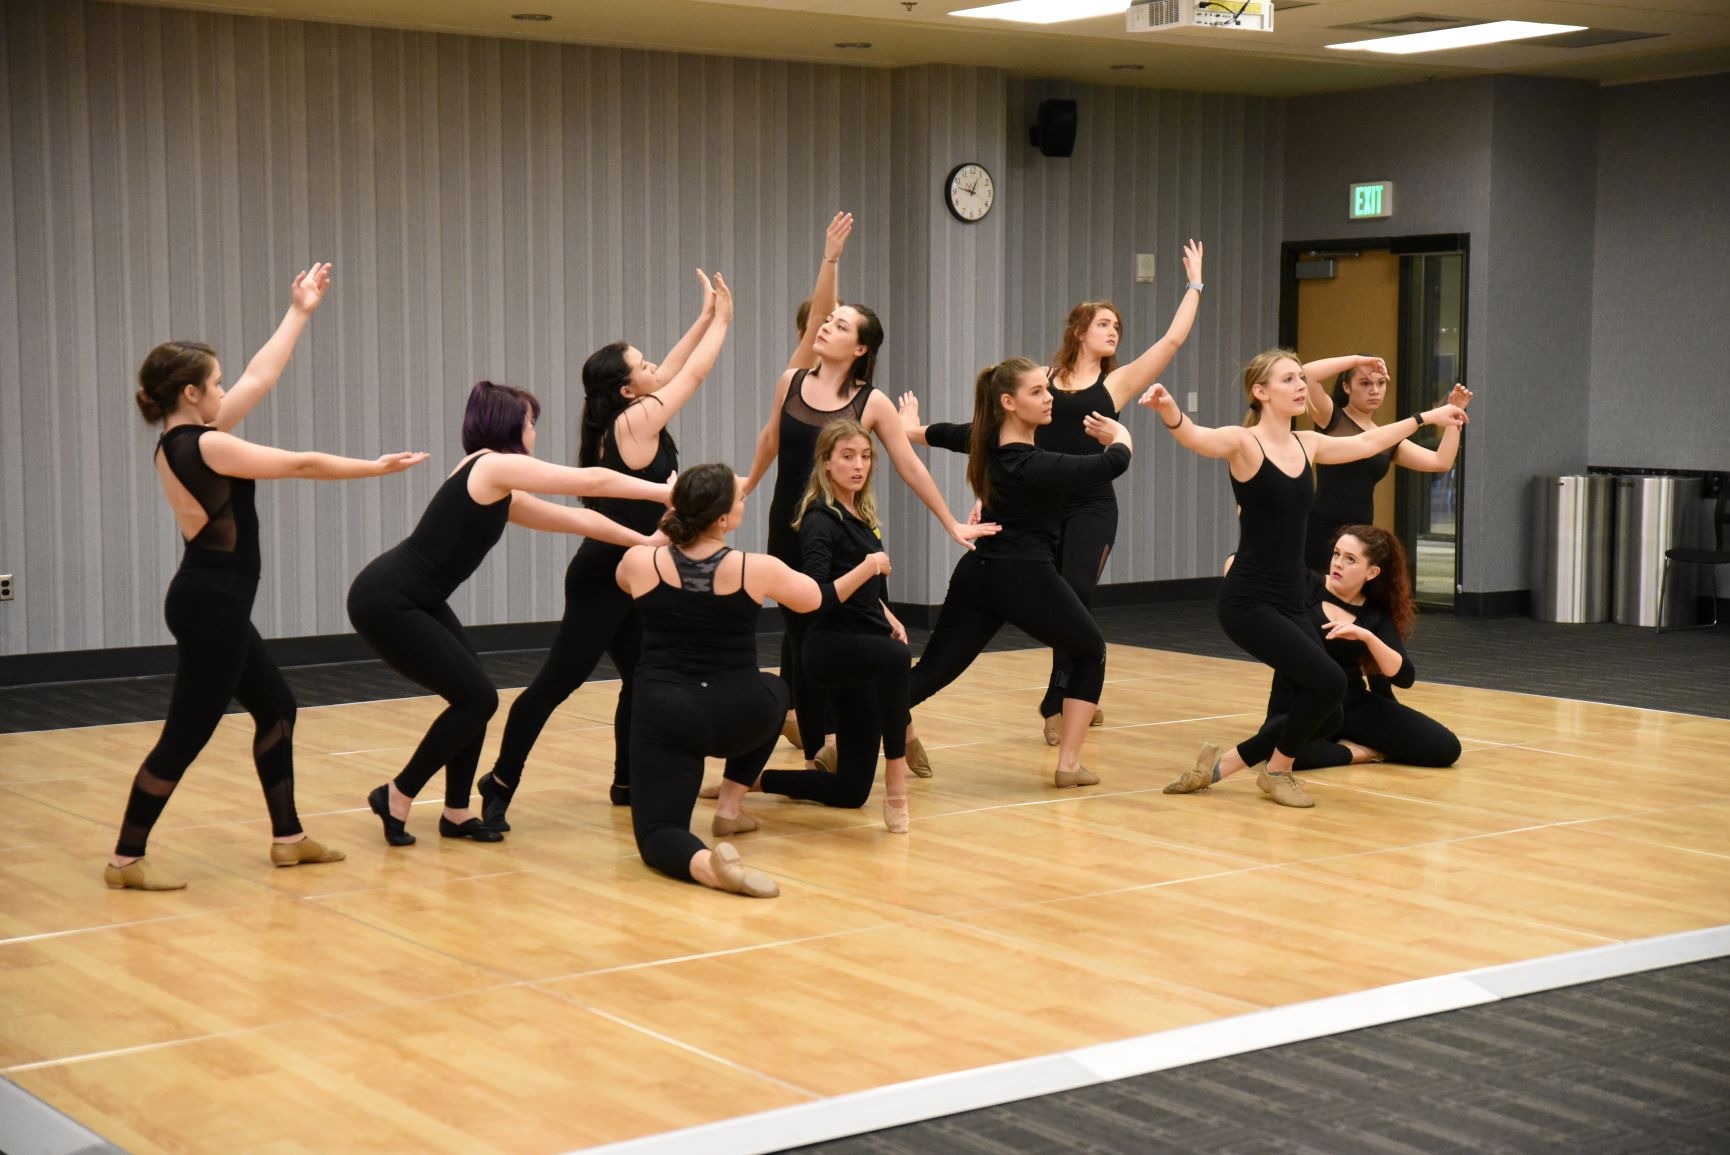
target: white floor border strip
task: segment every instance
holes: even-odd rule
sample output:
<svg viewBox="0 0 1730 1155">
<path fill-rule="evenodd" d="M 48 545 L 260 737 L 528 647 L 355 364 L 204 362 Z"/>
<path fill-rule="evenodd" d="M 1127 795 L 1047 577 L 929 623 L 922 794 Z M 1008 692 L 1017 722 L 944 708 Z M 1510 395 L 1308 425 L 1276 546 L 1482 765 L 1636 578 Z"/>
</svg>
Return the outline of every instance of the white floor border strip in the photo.
<svg viewBox="0 0 1730 1155">
<path fill-rule="evenodd" d="M 752 1155 L 831 1140 L 1206 1061 L 1599 980 L 1730 956 L 1730 925 L 1599 947 L 1394 985 L 1244 1015 L 1057 1054 L 916 1080 L 585 1150 L 591 1155 Z"/>
</svg>

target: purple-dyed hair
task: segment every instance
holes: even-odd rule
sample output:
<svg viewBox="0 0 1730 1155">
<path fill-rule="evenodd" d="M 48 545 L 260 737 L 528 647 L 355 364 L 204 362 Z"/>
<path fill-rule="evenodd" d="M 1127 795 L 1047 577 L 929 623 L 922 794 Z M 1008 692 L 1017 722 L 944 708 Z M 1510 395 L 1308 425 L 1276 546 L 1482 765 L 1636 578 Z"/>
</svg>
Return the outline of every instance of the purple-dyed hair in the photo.
<svg viewBox="0 0 1730 1155">
<path fill-rule="evenodd" d="M 461 435 L 464 452 L 471 453 L 484 449 L 508 453 L 526 453 L 523 436 L 528 417 L 538 418 L 542 409 L 538 399 L 527 390 L 484 380 L 475 385 L 468 398 Z"/>
</svg>

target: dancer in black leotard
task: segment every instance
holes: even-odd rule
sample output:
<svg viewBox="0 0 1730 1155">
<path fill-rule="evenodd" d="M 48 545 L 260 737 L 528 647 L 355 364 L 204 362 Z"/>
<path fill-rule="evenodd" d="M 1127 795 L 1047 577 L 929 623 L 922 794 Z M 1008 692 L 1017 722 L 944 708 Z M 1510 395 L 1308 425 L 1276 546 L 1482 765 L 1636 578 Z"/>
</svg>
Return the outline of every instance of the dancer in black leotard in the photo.
<svg viewBox="0 0 1730 1155">
<path fill-rule="evenodd" d="M 1390 687 L 1409 688 L 1416 674 L 1404 645 L 1415 613 L 1404 551 L 1396 537 L 1372 525 L 1345 526 L 1337 539 L 1326 580 L 1310 573 L 1309 614 L 1328 652 L 1344 673 L 1347 687 L 1340 711 L 1294 757 L 1294 770 L 1307 770 L 1380 760 L 1421 767 L 1447 767 L 1459 760 L 1460 740 L 1442 724 L 1395 700 Z M 1274 674 L 1265 721 L 1259 732 L 1221 755 L 1213 743 L 1204 744 L 1193 767 L 1164 789 L 1166 793 L 1194 793 L 1270 757 L 1297 689 L 1282 675 Z"/>
<path fill-rule="evenodd" d="M 888 608 L 886 581 L 874 575 L 850 597 L 814 615 L 805 637 L 804 663 L 809 677 L 827 692 L 834 714 L 838 753 L 836 765 L 814 770 L 764 771 L 752 789 L 849 809 L 864 806 L 873 785 L 879 748 L 886 759 L 884 821 L 891 833 L 908 832 L 906 735 L 909 729 L 909 679 L 912 657 L 904 627 Z M 794 518 L 801 542 L 803 572 L 819 582 L 836 580 L 867 563 L 883 548 L 870 482 L 874 459 L 870 436 L 854 421 L 835 421 L 824 428 L 817 441 L 817 462 Z M 757 828 L 757 821 L 739 810 L 737 797 L 718 805 L 712 829 L 718 836 Z"/>
<path fill-rule="evenodd" d="M 184 773 L 209 740 L 231 699 L 238 699 L 255 721 L 254 760 L 272 823 L 271 860 L 278 866 L 341 861 L 345 855 L 306 836 L 295 808 L 292 748 L 296 703 L 249 617 L 262 571 L 254 480 L 291 477 L 325 479 L 372 477 L 401 471 L 425 459 L 425 453 L 396 453 L 370 461 L 313 453 L 297 453 L 251 444 L 229 433 L 277 384 L 300 333 L 328 287 L 330 266 L 322 263 L 294 278 L 291 308 L 274 336 L 255 356 L 233 390 L 225 392 L 215 351 L 203 343 L 173 342 L 155 347 L 141 366 L 136 402 L 147 421 L 165 426 L 155 453 L 158 477 L 185 540 L 184 556 L 165 598 L 165 617 L 176 642 L 176 671 L 168 713 L 160 737 L 135 775 L 114 855 L 104 873 L 108 887 L 150 890 L 180 889 L 186 883 L 161 875 L 145 857 L 148 836 Z"/>
<path fill-rule="evenodd" d="M 1374 523 L 1375 515 L 1374 490 L 1392 464 L 1416 471 L 1439 473 L 1452 469 L 1460 445 L 1460 429 L 1447 427 L 1434 450 L 1406 440 L 1391 449 L 1354 462 L 1317 467 L 1315 496 L 1309 519 L 1305 549 L 1305 564 L 1312 572 L 1325 573 L 1331 560 L 1332 546 L 1341 525 Z M 1309 389 L 1305 398 L 1316 428 L 1329 436 L 1350 436 L 1376 427 L 1375 414 L 1387 396 L 1388 376 L 1385 363 L 1377 357 L 1350 356 L 1305 364 L 1305 379 L 1316 383 L 1332 375 L 1336 378 L 1332 395 L 1320 388 Z M 1447 402 L 1465 410 L 1472 397 L 1471 391 L 1456 383 Z"/>
<path fill-rule="evenodd" d="M 1095 784 L 1099 779 L 1079 762 L 1081 745 L 1097 704 L 1104 679 L 1105 642 L 1090 613 L 1056 569 L 1056 543 L 1064 500 L 1069 494 L 1106 484 L 1128 468 L 1133 444 L 1126 428 L 1114 419 L 1090 413 L 1083 427 L 1107 449 L 1099 455 L 1070 455 L 1041 450 L 1034 445 L 1034 430 L 1051 419 L 1052 399 L 1044 371 L 1026 358 L 1012 358 L 982 371 L 977 381 L 972 424 L 911 425 L 909 436 L 913 441 L 968 454 L 968 482 L 982 503 L 982 516 L 1002 524 L 1002 533 L 985 539 L 956 565 L 933 632 L 911 678 L 911 704 L 916 705 L 956 679 L 1007 621 L 1068 658 L 1072 666 L 1063 701 L 1063 722 L 1055 781 L 1061 787 Z M 909 420 L 917 421 L 917 405 L 903 407 Z"/>
<path fill-rule="evenodd" d="M 795 569 L 801 563 L 798 537 L 792 526 L 793 514 L 811 472 L 817 435 L 831 420 L 852 419 L 876 436 L 897 472 L 957 542 L 970 549 L 976 539 L 997 531 L 994 524 L 965 525 L 951 514 L 920 458 L 912 450 L 893 402 L 871 384 L 884 332 L 874 312 L 861 305 L 837 305 L 837 267 L 852 225 L 852 214 L 840 213 L 830 225 L 805 334 L 777 385 L 769 417 L 759 437 L 745 489 L 751 493 L 774 462 L 777 474 L 769 514 L 768 552 Z M 788 681 L 797 713 L 797 733 L 811 769 L 827 731 L 825 697 L 820 687 L 801 676 L 799 667 L 806 623 L 803 617 L 782 607 L 787 630 L 782 649 L 782 676 Z M 915 773 L 929 776 L 929 763 L 915 738 L 909 758 Z"/>
<path fill-rule="evenodd" d="M 1345 693 L 1345 676 L 1327 653 L 1306 612 L 1302 550 L 1313 486 L 1308 465 L 1354 461 L 1390 447 L 1427 423 L 1463 425 L 1467 415 L 1455 406 L 1443 406 L 1415 418 L 1350 437 L 1331 437 L 1312 431 L 1292 431 L 1291 421 L 1303 412 L 1307 385 L 1301 363 L 1287 350 L 1273 350 L 1257 356 L 1244 370 L 1243 383 L 1252 409 L 1246 426 L 1206 428 L 1191 421 L 1161 384 L 1153 385 L 1140 403 L 1157 411 L 1178 442 L 1201 456 L 1228 459 L 1239 511 L 1240 540 L 1235 559 L 1220 588 L 1216 603 L 1221 626 L 1233 642 L 1286 677 L 1294 688 L 1290 708 L 1267 767 L 1257 774 L 1258 785 L 1281 805 L 1306 807 L 1314 804 L 1291 774 L 1293 757 L 1329 721 Z"/>
<path fill-rule="evenodd" d="M 479 780 L 484 822 L 502 832 L 511 829 L 506 813 L 529 753 L 552 712 L 589 678 L 603 652 L 609 654 L 622 682 L 614 717 L 614 770 L 610 796 L 615 805 L 629 804 L 628 758 L 632 694 L 640 648 L 641 624 L 631 600 L 617 585 L 614 575 L 625 549 L 609 542 L 587 538 L 570 561 L 565 578 L 565 612 L 560 628 L 541 670 L 511 706 L 494 769 Z M 701 315 L 660 365 L 647 362 L 638 350 L 622 341 L 609 344 L 589 357 L 582 370 L 585 392 L 578 465 L 604 467 L 649 481 L 664 481 L 677 467 L 677 448 L 666 426 L 708 376 L 724 342 L 733 314 L 732 298 L 723 281 L 718 286 L 697 270 L 706 292 Z M 589 498 L 586 504 L 639 533 L 652 533 L 665 509 L 660 503 L 623 501 Z"/>
<path fill-rule="evenodd" d="M 400 774 L 368 795 L 368 805 L 381 820 L 387 843 L 403 847 L 416 841 L 404 826 L 413 799 L 441 766 L 446 769 L 445 808 L 438 824 L 441 836 L 496 843 L 504 836 L 469 813 L 469 797 L 488 720 L 497 709 L 497 694 L 473 646 L 446 601 L 475 570 L 501 536 L 507 521 L 533 529 L 572 533 L 625 545 L 652 540 L 594 510 L 573 508 L 539 499 L 524 491 L 641 501 L 664 501 L 670 487 L 601 468 L 571 468 L 536 461 L 532 456 L 539 402 L 524 390 L 482 381 L 471 390 L 463 426 L 465 458 L 439 488 L 410 536 L 366 566 L 352 583 L 347 600 L 351 622 L 383 660 L 405 676 L 445 698 L 449 706 L 436 718 Z"/>
<path fill-rule="evenodd" d="M 873 573 L 888 572 L 888 556 L 878 553 L 837 582 L 820 584 L 767 555 L 738 553 L 726 546 L 726 535 L 742 522 L 745 496 L 729 466 L 706 463 L 679 477 L 663 527 L 672 547 L 630 549 L 618 567 L 617 582 L 637 602 L 645 627 L 635 696 L 630 759 L 633 828 L 639 850 L 648 866 L 672 877 L 754 897 L 771 897 L 779 891 L 768 877 L 744 867 L 734 846 L 720 841 L 711 852 L 689 829 L 706 755 L 727 759 L 723 799 L 734 803 L 757 778 L 772 751 L 787 708 L 785 683 L 757 669 L 755 633 L 761 604 L 768 596 L 804 614 L 849 596 Z"/>
<path fill-rule="evenodd" d="M 1083 428 L 1083 419 L 1094 412 L 1114 419 L 1165 371 L 1188 336 L 1197 313 L 1203 287 L 1203 245 L 1191 239 L 1184 247 L 1183 264 L 1187 279 L 1185 294 L 1164 336 L 1129 363 L 1119 366 L 1115 357 L 1123 326 L 1117 308 L 1109 301 L 1087 301 L 1076 306 L 1068 316 L 1061 346 L 1047 374 L 1052 388 L 1053 412 L 1051 422 L 1036 429 L 1035 444 L 1040 448 L 1067 454 L 1095 454 L 1104 450 Z M 1116 538 L 1119 512 L 1112 483 L 1106 482 L 1084 492 L 1070 493 L 1064 503 L 1058 541 L 1058 570 L 1084 605 L 1089 607 Z M 1061 733 L 1061 706 L 1070 671 L 1067 659 L 1054 651 L 1048 688 L 1039 706 L 1047 745 L 1058 746 Z M 1103 711 L 1096 708 L 1092 725 L 1103 724 Z"/>
</svg>

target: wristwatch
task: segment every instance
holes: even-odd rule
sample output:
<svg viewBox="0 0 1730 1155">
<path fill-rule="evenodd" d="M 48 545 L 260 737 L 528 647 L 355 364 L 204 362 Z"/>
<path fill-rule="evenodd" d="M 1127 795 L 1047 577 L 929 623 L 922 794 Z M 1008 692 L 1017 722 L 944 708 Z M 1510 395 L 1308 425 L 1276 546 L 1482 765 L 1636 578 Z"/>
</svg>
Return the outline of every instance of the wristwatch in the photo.
<svg viewBox="0 0 1730 1155">
<path fill-rule="evenodd" d="M 1191 281 L 1186 283 L 1186 291 L 1189 289 L 1193 289 L 1198 292 L 1202 292 L 1204 289 L 1204 283 Z"/>
</svg>

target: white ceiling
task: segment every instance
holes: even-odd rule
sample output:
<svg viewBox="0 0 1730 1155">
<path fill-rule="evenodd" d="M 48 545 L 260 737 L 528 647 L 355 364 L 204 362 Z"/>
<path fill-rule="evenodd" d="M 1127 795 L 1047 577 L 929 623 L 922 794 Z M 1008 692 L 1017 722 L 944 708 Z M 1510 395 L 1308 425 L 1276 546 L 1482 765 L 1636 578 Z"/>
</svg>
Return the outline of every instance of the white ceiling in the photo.
<svg viewBox="0 0 1730 1155">
<path fill-rule="evenodd" d="M 1002 67 L 1017 75 L 1204 91 L 1291 95 L 1484 73 L 1517 73 L 1625 83 L 1730 70 L 1730 0 L 1296 0 L 1278 7 L 1273 33 L 1187 29 L 1155 34 L 1130 34 L 1121 14 L 1041 27 L 952 17 L 949 13 L 987 0 L 231 0 L 122 0 L 254 15 L 456 33 L 888 67 L 941 63 Z M 1374 35 L 1348 26 L 1417 14 L 1469 22 L 1514 19 L 1581 25 L 1594 29 L 1654 36 L 1586 47 L 1545 46 L 1542 40 L 1400 58 L 1330 51 L 1324 45 Z M 510 18 L 520 12 L 545 13 L 553 20 L 527 24 Z M 867 49 L 837 49 L 840 41 L 869 41 Z M 1139 71 L 1112 70 L 1112 65 L 1138 65 Z"/>
</svg>

